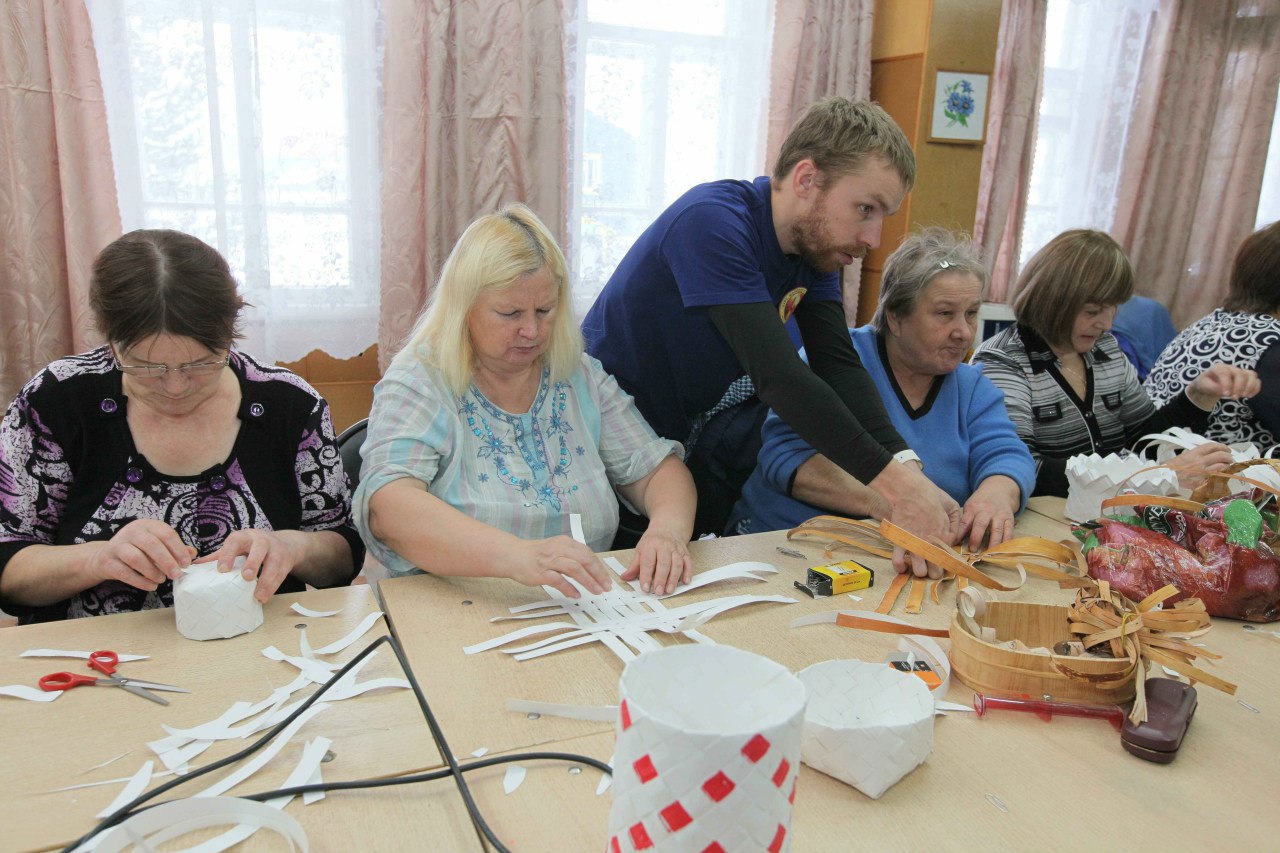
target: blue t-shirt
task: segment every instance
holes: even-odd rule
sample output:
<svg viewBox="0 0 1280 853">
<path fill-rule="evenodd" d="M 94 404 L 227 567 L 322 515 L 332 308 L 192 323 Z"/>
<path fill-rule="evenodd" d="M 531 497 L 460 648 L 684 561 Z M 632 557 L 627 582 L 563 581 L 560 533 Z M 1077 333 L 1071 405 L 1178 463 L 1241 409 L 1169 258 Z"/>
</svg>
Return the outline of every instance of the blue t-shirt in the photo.
<svg viewBox="0 0 1280 853">
<path fill-rule="evenodd" d="M 638 408 L 659 435 L 682 442 L 688 437 L 695 417 L 712 409 L 745 371 L 708 316 L 706 306 L 767 301 L 775 305 L 797 288 L 807 288 L 806 298 L 841 302 L 839 273 L 822 274 L 780 248 L 772 218 L 769 177 L 751 181 L 725 180 L 697 185 L 666 209 L 632 246 L 584 319 L 582 329 L 588 349 L 634 398 Z"/>
<path fill-rule="evenodd" d="M 1036 475 L 1035 463 L 1005 410 L 1003 395 L 974 365 L 961 364 L 937 385 L 919 409 L 909 414 L 906 401 L 891 378 L 874 329 L 869 325 L 850 331 L 855 349 L 872 377 L 894 426 L 923 459 L 925 476 L 962 505 L 988 476 L 1001 474 L 1012 478 L 1021 487 L 1021 508 L 1032 493 Z M 730 519 L 730 530 L 746 519 L 739 532 L 759 532 L 790 528 L 825 511 L 793 498 L 787 493 L 796 470 L 817 452 L 771 411 L 762 430 L 763 442 L 758 465 L 744 487 L 742 495 Z"/>
</svg>

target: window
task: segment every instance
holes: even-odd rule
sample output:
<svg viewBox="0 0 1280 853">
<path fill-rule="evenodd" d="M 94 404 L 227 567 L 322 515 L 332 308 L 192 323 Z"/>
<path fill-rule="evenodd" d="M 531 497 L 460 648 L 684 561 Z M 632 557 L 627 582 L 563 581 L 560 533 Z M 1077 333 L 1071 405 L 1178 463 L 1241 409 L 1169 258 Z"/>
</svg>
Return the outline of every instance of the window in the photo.
<svg viewBox="0 0 1280 853">
<path fill-rule="evenodd" d="M 1112 0 L 1084 2 L 1077 0 L 1048 0 L 1042 93 L 1019 259 L 1019 267 L 1052 238 L 1064 230 L 1081 227 L 1108 230 L 1114 220 L 1119 166 L 1118 152 L 1123 151 L 1136 92 L 1139 69 L 1155 13 L 1154 0 Z"/>
<path fill-rule="evenodd" d="M 573 89 L 576 93 L 574 188 L 571 219 L 576 311 L 583 315 L 633 242 L 667 205 L 697 183 L 723 178 L 753 178 L 760 173 L 763 146 L 762 109 L 768 93 L 769 6 L 766 0 L 652 0 L 644 4 L 623 0 L 586 0 L 578 37 L 579 63 Z"/>
<path fill-rule="evenodd" d="M 1263 180 L 1255 229 L 1260 229 L 1280 219 L 1280 86 L 1278 86 L 1277 101 L 1270 138 L 1267 162 L 1264 171 Z"/>
<path fill-rule="evenodd" d="M 90 0 L 95 40 L 101 66 L 124 229 L 173 228 L 195 234 L 225 255 L 253 309 L 246 315 L 247 351 L 269 360 L 295 360 L 320 345 L 337 357 L 351 356 L 376 339 L 378 294 L 377 70 L 375 66 L 374 4 L 352 0 Z"/>
</svg>

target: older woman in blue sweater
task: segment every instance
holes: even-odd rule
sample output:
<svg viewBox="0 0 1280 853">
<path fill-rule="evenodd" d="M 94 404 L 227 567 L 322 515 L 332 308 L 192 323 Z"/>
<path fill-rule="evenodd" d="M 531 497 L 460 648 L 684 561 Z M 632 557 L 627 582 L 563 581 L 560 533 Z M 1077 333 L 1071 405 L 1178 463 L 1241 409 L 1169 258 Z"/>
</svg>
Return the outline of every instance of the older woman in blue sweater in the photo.
<svg viewBox="0 0 1280 853">
<path fill-rule="evenodd" d="M 953 528 L 954 539 L 976 549 L 985 542 L 995 545 L 1012 536 L 1014 514 L 1023 507 L 1035 483 L 1035 465 L 1006 411 L 1001 393 L 977 368 L 963 363 L 973 342 L 986 274 L 967 235 L 934 228 L 909 236 L 885 263 L 879 307 L 870 325 L 849 330 L 856 350 L 874 381 L 894 425 L 912 448 L 918 448 L 925 475 L 962 505 L 962 515 Z M 875 492 L 823 458 L 772 412 L 766 420 L 758 467 L 746 485 L 730 522 L 729 533 L 745 533 L 790 528 L 820 513 L 882 518 L 886 509 Z"/>
</svg>

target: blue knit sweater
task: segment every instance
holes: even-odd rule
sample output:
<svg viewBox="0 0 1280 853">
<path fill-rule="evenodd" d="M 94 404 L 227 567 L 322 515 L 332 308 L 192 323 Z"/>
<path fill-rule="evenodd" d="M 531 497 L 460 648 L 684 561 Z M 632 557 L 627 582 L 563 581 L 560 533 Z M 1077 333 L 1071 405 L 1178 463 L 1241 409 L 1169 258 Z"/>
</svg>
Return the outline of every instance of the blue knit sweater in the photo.
<svg viewBox="0 0 1280 853">
<path fill-rule="evenodd" d="M 936 384 L 921 408 L 909 414 L 908 405 L 890 374 L 874 330 L 870 325 L 850 330 L 854 346 L 877 387 L 895 428 L 923 460 L 925 475 L 962 505 L 986 478 L 993 475 L 1006 475 L 1021 487 L 1021 510 L 1035 483 L 1035 465 L 1025 444 L 1020 440 L 1004 406 L 1003 395 L 982 373 L 980 367 L 963 364 Z M 788 491 L 797 469 L 817 453 L 771 411 L 763 427 L 763 444 L 756 469 L 747 482 L 729 524 L 729 531 L 748 533 L 790 528 L 827 510 L 791 498 Z"/>
</svg>

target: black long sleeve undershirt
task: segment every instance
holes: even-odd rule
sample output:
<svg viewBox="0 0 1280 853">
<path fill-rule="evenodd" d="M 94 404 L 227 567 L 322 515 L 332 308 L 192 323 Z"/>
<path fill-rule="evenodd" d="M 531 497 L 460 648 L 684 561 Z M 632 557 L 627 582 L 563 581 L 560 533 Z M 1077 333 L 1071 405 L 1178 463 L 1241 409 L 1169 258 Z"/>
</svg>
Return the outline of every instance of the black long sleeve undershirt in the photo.
<svg viewBox="0 0 1280 853">
<path fill-rule="evenodd" d="M 804 365 L 779 319 L 776 307 L 766 302 L 709 306 L 709 316 L 753 382 L 758 397 L 792 427 L 801 438 L 862 483 L 870 483 L 892 459 L 892 454 L 907 447 L 890 422 L 875 386 L 853 348 L 839 304 L 815 301 L 812 306 L 802 302 L 795 313 L 813 369 Z"/>
<path fill-rule="evenodd" d="M 1125 429 L 1125 446 L 1130 447 L 1144 435 L 1163 432 L 1172 427 L 1184 427 L 1202 435 L 1207 425 L 1209 414 L 1192 403 L 1185 393 L 1180 392 L 1140 423 Z M 1046 455 L 1041 461 L 1033 496 L 1049 495 L 1060 497 L 1068 497 L 1069 483 L 1065 470 L 1069 457 L 1063 456 L 1051 457 Z"/>
</svg>

